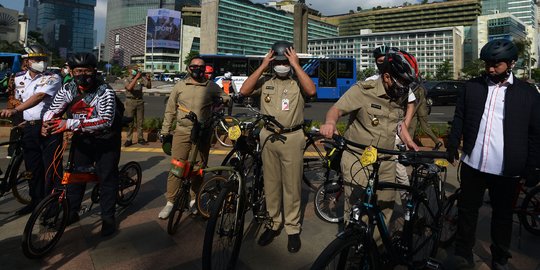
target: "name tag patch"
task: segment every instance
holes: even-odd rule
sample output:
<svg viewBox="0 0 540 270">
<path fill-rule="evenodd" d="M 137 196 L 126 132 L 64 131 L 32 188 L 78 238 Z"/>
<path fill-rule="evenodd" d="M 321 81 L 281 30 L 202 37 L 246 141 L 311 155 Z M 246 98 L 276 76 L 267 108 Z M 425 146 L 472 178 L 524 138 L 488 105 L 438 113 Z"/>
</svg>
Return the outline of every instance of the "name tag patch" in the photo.
<svg viewBox="0 0 540 270">
<path fill-rule="evenodd" d="M 373 108 L 380 109 L 378 110 L 382 109 L 382 106 L 377 104 L 371 104 L 371 107 Z"/>
</svg>

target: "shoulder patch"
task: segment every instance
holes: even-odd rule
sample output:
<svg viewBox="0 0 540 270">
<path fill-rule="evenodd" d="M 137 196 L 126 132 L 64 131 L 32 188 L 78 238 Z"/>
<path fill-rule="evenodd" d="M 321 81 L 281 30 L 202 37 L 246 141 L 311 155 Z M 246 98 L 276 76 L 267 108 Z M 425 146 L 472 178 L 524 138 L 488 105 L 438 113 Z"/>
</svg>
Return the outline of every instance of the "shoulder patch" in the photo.
<svg viewBox="0 0 540 270">
<path fill-rule="evenodd" d="M 25 74 L 26 74 L 27 71 L 20 71 L 15 74 L 16 77 L 21 76 Z"/>
<path fill-rule="evenodd" d="M 365 81 L 359 81 L 358 84 L 365 90 L 372 89 L 376 87 L 377 81 L 378 80 L 369 80 Z"/>
</svg>

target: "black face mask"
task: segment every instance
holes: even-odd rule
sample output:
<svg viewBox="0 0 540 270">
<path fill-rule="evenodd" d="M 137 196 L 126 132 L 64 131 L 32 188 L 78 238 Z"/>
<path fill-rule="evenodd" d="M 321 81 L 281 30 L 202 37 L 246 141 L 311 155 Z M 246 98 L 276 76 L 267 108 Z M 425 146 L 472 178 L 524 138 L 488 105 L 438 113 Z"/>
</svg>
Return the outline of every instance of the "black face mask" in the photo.
<svg viewBox="0 0 540 270">
<path fill-rule="evenodd" d="M 382 64 L 376 63 L 377 68 L 380 73 L 382 72 L 383 66 L 385 64 Z"/>
<path fill-rule="evenodd" d="M 87 90 L 94 85 L 96 77 L 93 75 L 81 74 L 83 75 L 78 75 L 74 76 L 73 80 L 77 85 L 80 90 L 85 91 Z"/>
<path fill-rule="evenodd" d="M 204 80 L 205 78 L 205 70 L 203 69 L 192 69 L 194 70 L 190 70 L 190 75 L 194 80 L 199 81 L 199 82 Z"/>
<path fill-rule="evenodd" d="M 392 86 L 386 91 L 388 96 L 393 100 L 400 100 L 409 93 L 409 88 L 407 87 L 403 87 L 394 82 Z"/>
<path fill-rule="evenodd" d="M 499 74 L 487 74 L 488 77 L 492 82 L 497 83 L 501 83 L 507 80 L 510 75 L 511 70 L 507 70 L 505 73 Z"/>
</svg>

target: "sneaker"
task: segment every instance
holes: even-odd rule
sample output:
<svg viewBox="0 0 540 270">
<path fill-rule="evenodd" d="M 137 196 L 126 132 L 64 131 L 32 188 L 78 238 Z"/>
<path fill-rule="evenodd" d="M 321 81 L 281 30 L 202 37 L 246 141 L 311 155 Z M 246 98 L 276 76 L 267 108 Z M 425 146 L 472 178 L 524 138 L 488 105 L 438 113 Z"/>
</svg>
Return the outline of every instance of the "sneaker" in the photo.
<svg viewBox="0 0 540 270">
<path fill-rule="evenodd" d="M 114 216 L 112 217 L 102 217 L 102 221 L 101 234 L 103 237 L 109 236 L 115 233 L 116 231 L 116 224 Z"/>
<path fill-rule="evenodd" d="M 258 244 L 261 246 L 265 246 L 271 243 L 276 236 L 279 235 L 279 231 L 275 231 L 269 228 L 267 228 L 260 237 L 258 241 Z"/>
<path fill-rule="evenodd" d="M 301 241 L 299 235 L 300 234 L 291 234 L 293 235 L 288 235 L 288 250 L 290 253 L 294 253 L 298 252 L 301 247 Z"/>
<path fill-rule="evenodd" d="M 138 142 L 138 144 L 143 145 L 147 145 L 148 143 L 143 139 L 139 139 Z"/>
<path fill-rule="evenodd" d="M 132 142 L 131 140 L 127 140 L 124 144 L 124 147 L 128 147 L 134 144 Z"/>
<path fill-rule="evenodd" d="M 195 198 L 194 200 L 191 200 L 189 204 L 189 211 L 190 211 L 192 215 L 196 215 L 198 214 L 198 210 L 195 204 L 196 202 Z"/>
<path fill-rule="evenodd" d="M 167 202 L 167 203 L 164 208 L 160 211 L 159 216 L 158 214 L 159 219 L 167 219 L 172 211 L 174 204 L 171 202 Z"/>
</svg>

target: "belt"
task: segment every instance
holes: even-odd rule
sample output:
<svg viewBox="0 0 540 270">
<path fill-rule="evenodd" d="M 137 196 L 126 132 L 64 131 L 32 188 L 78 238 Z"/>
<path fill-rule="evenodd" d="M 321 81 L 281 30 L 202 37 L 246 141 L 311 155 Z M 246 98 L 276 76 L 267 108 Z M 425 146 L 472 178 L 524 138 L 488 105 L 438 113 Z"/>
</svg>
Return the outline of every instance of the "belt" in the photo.
<svg viewBox="0 0 540 270">
<path fill-rule="evenodd" d="M 274 133 L 281 134 L 293 132 L 299 130 L 303 128 L 303 125 L 301 124 L 296 126 L 295 126 L 291 128 L 282 128 L 284 129 L 276 128 L 271 127 L 273 126 L 266 125 L 265 128 L 270 131 Z"/>
<path fill-rule="evenodd" d="M 25 125 L 28 126 L 40 125 L 42 124 L 42 120 L 25 120 Z"/>
<path fill-rule="evenodd" d="M 138 100 L 142 100 L 143 98 L 129 97 L 125 97 L 128 99 Z"/>
</svg>

